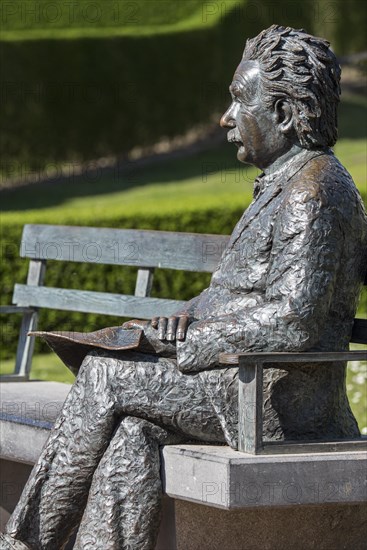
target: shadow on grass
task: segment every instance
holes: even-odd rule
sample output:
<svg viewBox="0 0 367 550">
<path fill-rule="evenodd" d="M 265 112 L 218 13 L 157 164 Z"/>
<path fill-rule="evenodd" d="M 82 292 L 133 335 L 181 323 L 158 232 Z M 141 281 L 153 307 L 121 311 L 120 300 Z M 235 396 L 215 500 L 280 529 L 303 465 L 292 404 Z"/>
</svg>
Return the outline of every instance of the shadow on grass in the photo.
<svg viewBox="0 0 367 550">
<path fill-rule="evenodd" d="M 61 181 L 47 181 L 12 190 L 5 190 L 1 192 L 2 211 L 15 211 L 47 208 L 61 205 L 74 198 L 81 197 L 104 195 L 147 185 L 176 182 L 194 178 L 204 181 L 210 174 L 223 172 L 228 173 L 238 172 L 245 179 L 250 166 L 242 165 L 237 161 L 235 148 L 231 144 L 223 143 L 209 150 L 179 158 L 155 163 L 150 166 L 138 166 L 134 164 L 113 168 L 104 169 L 79 176 L 67 178 Z M 341 104 L 339 114 L 339 132 L 340 138 L 359 139 L 367 138 L 367 101 L 361 96 L 346 96 Z"/>
<path fill-rule="evenodd" d="M 241 171 L 242 177 L 246 177 L 246 172 L 251 169 L 250 165 L 240 165 L 236 158 L 236 150 L 234 144 L 224 143 L 211 149 L 172 160 L 165 160 L 154 162 L 150 165 L 140 166 L 134 163 L 127 163 L 119 167 L 98 170 L 80 175 L 56 181 L 50 180 L 17 188 L 0 191 L 2 211 L 14 211 L 47 208 L 64 204 L 69 200 L 80 197 L 104 195 L 114 193 L 148 185 L 177 182 L 195 178 L 205 181 L 210 174 L 223 171 L 230 172 Z"/>
</svg>

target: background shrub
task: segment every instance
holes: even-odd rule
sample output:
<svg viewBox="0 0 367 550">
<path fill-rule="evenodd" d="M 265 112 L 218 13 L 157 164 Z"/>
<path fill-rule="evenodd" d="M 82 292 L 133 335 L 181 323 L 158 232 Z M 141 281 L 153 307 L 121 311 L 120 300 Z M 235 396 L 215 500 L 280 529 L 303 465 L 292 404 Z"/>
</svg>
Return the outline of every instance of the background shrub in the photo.
<svg viewBox="0 0 367 550">
<path fill-rule="evenodd" d="M 336 50 L 345 53 L 366 47 L 365 41 L 366 3 L 358 0 L 327 2 L 323 0 L 305 0 L 301 3 L 287 0 L 247 2 L 243 0 L 214 2 L 168 0 L 164 2 L 153 0 L 132 2 L 117 1 L 91 2 L 84 0 L 75 1 L 79 15 L 87 5 L 99 6 L 103 15 L 93 23 L 91 18 L 76 16 L 71 22 L 64 8 L 63 17 L 46 22 L 39 16 L 28 21 L 17 7 L 26 5 L 29 13 L 34 3 L 41 11 L 47 0 L 6 3 L 2 5 L 3 38 L 0 44 L 2 114 L 0 139 L 1 161 L 0 170 L 5 178 L 31 169 L 40 170 L 50 164 L 74 161 L 85 161 L 111 155 L 117 156 L 134 148 L 153 144 L 162 138 L 183 134 L 193 126 L 209 122 L 214 114 L 222 111 L 227 101 L 227 87 L 235 64 L 240 58 L 246 38 L 275 22 L 304 28 L 328 37 Z M 113 16 L 114 5 L 125 11 L 134 4 L 138 13 L 127 21 Z M 14 16 L 4 17 L 4 8 L 14 5 Z M 59 0 L 60 7 L 68 4 Z"/>
</svg>

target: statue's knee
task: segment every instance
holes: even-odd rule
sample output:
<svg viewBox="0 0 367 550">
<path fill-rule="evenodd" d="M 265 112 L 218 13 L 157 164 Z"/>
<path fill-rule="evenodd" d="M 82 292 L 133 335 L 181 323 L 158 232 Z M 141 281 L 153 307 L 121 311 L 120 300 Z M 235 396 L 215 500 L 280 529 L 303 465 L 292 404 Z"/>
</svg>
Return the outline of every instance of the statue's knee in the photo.
<svg viewBox="0 0 367 550">
<path fill-rule="evenodd" d="M 163 428 L 149 421 L 142 418 L 131 416 L 126 416 L 122 421 L 120 425 L 120 430 L 124 432 L 124 435 L 128 437 L 130 441 L 136 438 L 139 442 L 146 440 L 153 440 L 164 443 L 167 437 L 167 431 Z"/>
<path fill-rule="evenodd" d="M 79 369 L 78 374 L 78 378 L 81 378 L 94 369 L 94 371 L 97 367 L 98 361 L 98 357 L 97 357 L 93 354 L 88 354 L 84 359 Z"/>
<path fill-rule="evenodd" d="M 77 379 L 82 381 L 91 383 L 95 382 L 99 384 L 104 380 L 107 381 L 108 376 L 111 374 L 113 369 L 108 369 L 106 364 L 103 360 L 98 354 L 98 352 L 92 351 L 84 359 L 79 370 Z"/>
<path fill-rule="evenodd" d="M 143 419 L 137 417 L 127 416 L 122 420 L 121 425 L 121 429 L 122 429 L 132 435 L 139 435 L 142 433 L 144 424 L 148 422 Z"/>
</svg>

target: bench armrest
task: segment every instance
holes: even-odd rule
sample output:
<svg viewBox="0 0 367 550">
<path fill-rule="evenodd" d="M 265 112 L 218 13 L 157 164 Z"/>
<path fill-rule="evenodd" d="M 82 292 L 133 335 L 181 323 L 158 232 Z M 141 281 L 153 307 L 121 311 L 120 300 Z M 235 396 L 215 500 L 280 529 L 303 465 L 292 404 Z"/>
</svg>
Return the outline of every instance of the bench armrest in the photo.
<svg viewBox="0 0 367 550">
<path fill-rule="evenodd" d="M 223 353 L 219 355 L 219 361 L 221 364 L 232 365 L 260 363 L 264 363 L 264 368 L 267 368 L 266 363 L 298 363 L 340 361 L 358 361 L 367 360 L 367 350 L 358 350 L 354 351 L 324 352 L 253 352 L 234 354 L 229 354 Z"/>
<path fill-rule="evenodd" d="M 367 360 L 367 350 L 360 351 L 322 352 L 253 352 L 234 354 L 220 354 L 219 359 L 220 363 L 228 366 L 239 367 L 238 429 L 238 449 L 243 452 L 254 454 L 264 453 L 271 448 L 271 452 L 277 451 L 275 444 L 263 444 L 263 368 L 271 368 L 276 363 L 302 363 L 342 361 L 358 361 Z M 277 446 L 281 452 L 307 452 L 308 447 L 307 443 L 297 443 L 285 445 L 281 443 Z M 345 446 L 347 442 L 342 441 L 330 443 L 318 442 L 315 447 L 321 451 L 330 450 L 336 451 L 338 446 Z M 350 446 L 353 448 L 353 441 Z"/>
<path fill-rule="evenodd" d="M 0 306 L 0 314 L 25 313 L 29 313 L 33 311 L 35 309 L 28 307 L 13 305 L 8 305 L 10 306 L 4 305 L 6 306 Z"/>
</svg>

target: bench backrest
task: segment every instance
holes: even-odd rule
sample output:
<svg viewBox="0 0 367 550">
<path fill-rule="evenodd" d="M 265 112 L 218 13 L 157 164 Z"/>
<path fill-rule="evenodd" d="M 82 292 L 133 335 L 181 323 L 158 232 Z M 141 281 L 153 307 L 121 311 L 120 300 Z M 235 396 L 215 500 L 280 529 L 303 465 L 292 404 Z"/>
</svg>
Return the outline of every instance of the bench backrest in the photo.
<svg viewBox="0 0 367 550">
<path fill-rule="evenodd" d="M 155 268 L 165 268 L 201 272 L 212 272 L 218 264 L 224 248 L 228 240 L 228 236 L 151 231 L 82 227 L 35 225 L 26 225 L 23 232 L 20 255 L 31 259 L 30 274 L 26 285 L 15 285 L 13 302 L 20 306 L 37 307 L 113 315 L 124 317 L 130 316 L 148 319 L 155 315 L 169 315 L 177 309 L 182 302 L 171 299 L 148 298 L 151 290 Z M 47 260 L 70 261 L 95 264 L 111 264 L 119 266 L 134 266 L 138 268 L 134 296 L 79 290 L 58 289 L 42 286 Z"/>
<path fill-rule="evenodd" d="M 169 315 L 179 308 L 183 302 L 178 300 L 151 298 L 150 294 L 155 268 L 165 268 L 198 272 L 212 272 L 218 264 L 229 237 L 218 235 L 154 231 L 49 225 L 25 225 L 20 248 L 20 256 L 31 259 L 26 284 L 16 284 L 14 288 L 13 303 L 24 312 L 17 353 L 15 373 L 18 377 L 27 378 L 29 373 L 34 344 L 33 339 L 26 336 L 29 330 L 36 330 L 38 319 L 38 308 L 44 308 L 102 314 L 125 317 L 147 319 L 157 315 Z M 91 291 L 43 287 L 47 260 L 68 261 L 96 264 L 111 264 L 121 266 L 134 266 L 138 269 L 134 296 Z M 356 319 L 351 342 L 367 343 L 367 320 Z"/>
<path fill-rule="evenodd" d="M 26 337 L 28 332 L 37 329 L 38 317 L 38 308 L 42 308 L 103 314 L 123 317 L 149 319 L 155 315 L 170 315 L 182 305 L 182 300 L 151 298 L 150 295 L 155 268 L 166 268 L 177 270 L 211 273 L 216 267 L 229 238 L 229 236 L 171 232 L 50 225 L 25 225 L 20 248 L 20 256 L 31 259 L 26 284 L 16 284 L 14 288 L 13 301 L 19 311 L 24 313 L 18 344 L 15 373 L 18 379 L 28 378 L 35 339 Z M 95 264 L 110 264 L 118 266 L 133 266 L 137 268 L 137 275 L 134 296 L 101 292 L 47 287 L 43 285 L 45 277 L 47 260 L 68 261 Z"/>
</svg>

